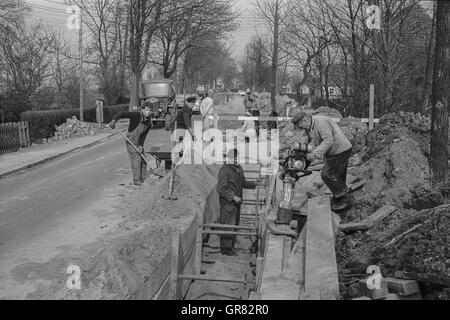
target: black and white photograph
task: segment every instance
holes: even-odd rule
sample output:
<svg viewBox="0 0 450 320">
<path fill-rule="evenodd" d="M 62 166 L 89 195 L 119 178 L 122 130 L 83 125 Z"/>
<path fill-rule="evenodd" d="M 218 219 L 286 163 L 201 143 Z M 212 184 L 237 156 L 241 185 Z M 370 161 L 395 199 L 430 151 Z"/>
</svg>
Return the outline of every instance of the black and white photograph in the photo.
<svg viewBox="0 0 450 320">
<path fill-rule="evenodd" d="M 155 308 L 164 302 L 166 318 L 267 319 L 295 313 L 306 301 L 327 300 L 450 300 L 450 207 L 449 156 L 450 50 L 450 0 L 0 0 L 0 300 L 68 300 L 147 301 Z M 290 301 L 283 307 L 276 303 Z"/>
</svg>

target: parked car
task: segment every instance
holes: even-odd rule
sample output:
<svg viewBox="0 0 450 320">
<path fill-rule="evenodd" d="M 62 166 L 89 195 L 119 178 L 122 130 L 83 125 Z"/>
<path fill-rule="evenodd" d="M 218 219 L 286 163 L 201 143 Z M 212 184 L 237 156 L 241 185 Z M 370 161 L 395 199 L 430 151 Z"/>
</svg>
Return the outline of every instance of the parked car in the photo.
<svg viewBox="0 0 450 320">
<path fill-rule="evenodd" d="M 238 94 L 242 96 L 245 96 L 245 91 L 243 90 L 238 90 Z"/>
</svg>

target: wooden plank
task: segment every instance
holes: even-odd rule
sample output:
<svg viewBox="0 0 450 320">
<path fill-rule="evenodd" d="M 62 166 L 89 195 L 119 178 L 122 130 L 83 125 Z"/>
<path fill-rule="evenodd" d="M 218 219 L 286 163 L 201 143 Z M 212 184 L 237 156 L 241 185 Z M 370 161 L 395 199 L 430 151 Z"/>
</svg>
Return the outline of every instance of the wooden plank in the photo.
<svg viewBox="0 0 450 320">
<path fill-rule="evenodd" d="M 261 295 L 259 293 L 252 291 L 250 294 L 248 301 L 249 300 L 261 300 Z"/>
<path fill-rule="evenodd" d="M 195 263 L 195 274 L 199 275 L 201 272 L 202 248 L 203 250 L 203 232 L 202 234 L 203 228 L 203 217 L 199 212 L 195 220 L 197 226 L 196 233 L 196 242 Z"/>
<path fill-rule="evenodd" d="M 305 273 L 306 241 L 306 229 L 304 228 L 301 233 L 294 246 L 287 261 L 286 267 L 283 271 L 282 276 L 287 279 L 296 282 L 303 291 L 305 280 Z"/>
<path fill-rule="evenodd" d="M 339 226 L 339 230 L 343 232 L 347 232 L 364 231 L 370 229 L 379 224 L 386 218 L 391 214 L 397 210 L 397 208 L 393 206 L 384 206 L 378 210 L 373 214 L 369 217 L 359 222 L 343 224 Z"/>
<path fill-rule="evenodd" d="M 273 279 L 272 290 L 272 294 L 264 296 L 266 299 L 283 300 L 298 300 L 304 291 L 305 273 L 305 262 L 306 230 L 304 229 L 298 239 L 288 259 L 286 267 L 279 276 Z"/>
<path fill-rule="evenodd" d="M 362 187 L 366 184 L 366 180 L 364 179 L 362 179 L 360 180 L 356 182 L 355 182 L 349 186 L 350 191 L 354 191 Z"/>
<path fill-rule="evenodd" d="M 374 127 L 374 115 L 375 97 L 375 88 L 374 84 L 372 84 L 370 85 L 369 100 L 369 131 L 372 131 Z"/>
<path fill-rule="evenodd" d="M 397 210 L 397 208 L 393 206 L 390 206 L 386 205 L 384 206 L 378 210 L 364 221 L 365 222 L 374 223 L 372 224 L 377 225 L 379 224 L 386 218 L 391 214 Z"/>
<path fill-rule="evenodd" d="M 339 230 L 343 232 L 347 232 L 364 231 L 369 229 L 373 227 L 373 224 L 366 222 L 358 222 L 354 223 L 350 223 L 344 224 L 339 225 Z"/>
<path fill-rule="evenodd" d="M 329 197 L 323 196 L 309 199 L 308 204 L 308 218 L 306 226 L 306 232 L 307 236 L 306 243 L 305 292 L 302 298 L 306 300 L 334 300 L 339 298 L 339 293 L 338 276 L 333 232 L 332 219 Z"/>
<path fill-rule="evenodd" d="M 180 242 L 181 246 L 181 252 L 185 252 L 190 244 L 191 243 L 196 240 L 197 224 L 197 218 L 194 218 L 189 226 L 183 234 L 181 234 Z"/>
<path fill-rule="evenodd" d="M 232 229 L 250 230 L 255 230 L 255 227 L 241 226 L 240 224 L 239 226 L 233 225 L 215 224 L 204 224 L 204 227 L 207 228 L 215 228 Z"/>
<path fill-rule="evenodd" d="M 263 257 L 258 257 L 256 261 L 256 280 L 255 289 L 258 293 L 260 287 L 262 278 L 262 274 L 264 259 Z"/>
<path fill-rule="evenodd" d="M 291 252 L 292 246 L 292 238 L 287 236 L 284 236 L 283 238 L 283 242 L 282 261 L 282 272 L 286 267 Z"/>
<path fill-rule="evenodd" d="M 183 265 L 184 265 L 181 273 L 185 275 L 191 275 L 195 273 L 196 269 L 195 263 L 196 261 L 195 250 L 196 246 L 196 242 L 193 241 L 190 247 L 183 258 Z M 181 283 L 181 298 L 182 300 L 185 296 L 192 282 L 191 280 L 179 280 Z"/>
<path fill-rule="evenodd" d="M 164 281 L 160 289 L 152 300 L 168 300 L 170 289 L 170 276 L 166 277 L 168 278 L 163 279 Z"/>
<path fill-rule="evenodd" d="M 182 255 L 180 245 L 180 236 L 179 232 L 176 232 L 172 239 L 171 254 L 170 284 L 169 293 L 169 300 L 181 300 L 181 292 L 180 281 L 178 280 L 178 276 L 181 270 L 181 265 Z"/>
<path fill-rule="evenodd" d="M 389 278 L 385 278 L 388 287 L 389 293 L 394 293 L 398 294 L 402 296 L 409 296 L 418 293 L 420 293 L 420 290 L 418 282 L 414 280 L 410 280 L 398 279 L 387 277 Z"/>
<path fill-rule="evenodd" d="M 267 245 L 265 255 L 265 261 L 263 265 L 261 285 L 260 287 L 261 299 L 266 300 L 274 299 L 277 293 L 274 293 L 273 287 L 276 281 L 280 275 L 282 270 L 283 236 L 278 236 L 271 234 L 269 231 L 267 234 Z"/>
<path fill-rule="evenodd" d="M 255 232 L 243 232 L 225 231 L 220 231 L 216 230 L 206 231 L 205 230 L 201 232 L 204 234 L 208 234 L 221 235 L 227 235 L 246 236 L 256 236 L 259 235 Z"/>
<path fill-rule="evenodd" d="M 169 279 L 171 262 L 171 255 L 168 253 L 157 267 L 151 274 L 147 281 L 145 282 L 143 292 L 144 290 L 144 300 L 154 299 L 158 297 L 160 293 L 161 289 L 168 280 Z"/>
</svg>

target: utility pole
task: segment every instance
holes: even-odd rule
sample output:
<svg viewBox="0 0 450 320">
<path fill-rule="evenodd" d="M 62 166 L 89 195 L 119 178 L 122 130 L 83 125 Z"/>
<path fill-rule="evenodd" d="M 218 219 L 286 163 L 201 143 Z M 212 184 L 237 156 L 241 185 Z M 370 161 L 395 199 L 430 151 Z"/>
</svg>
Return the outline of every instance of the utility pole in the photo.
<svg viewBox="0 0 450 320">
<path fill-rule="evenodd" d="M 79 87 L 80 95 L 79 93 L 80 105 L 80 121 L 83 122 L 84 120 L 84 114 L 83 116 L 84 108 L 84 83 L 83 62 L 83 47 L 82 40 L 83 42 L 82 27 L 82 14 L 80 11 L 80 15 L 79 36 L 79 59 L 80 57 L 79 66 Z"/>
</svg>

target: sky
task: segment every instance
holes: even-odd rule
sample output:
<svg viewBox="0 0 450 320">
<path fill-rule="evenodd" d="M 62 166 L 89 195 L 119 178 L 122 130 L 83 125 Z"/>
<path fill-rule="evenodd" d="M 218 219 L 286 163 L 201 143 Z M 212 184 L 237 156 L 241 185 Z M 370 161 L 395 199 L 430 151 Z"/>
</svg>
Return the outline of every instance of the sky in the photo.
<svg viewBox="0 0 450 320">
<path fill-rule="evenodd" d="M 69 30 L 66 24 L 70 14 L 66 12 L 67 5 L 66 5 L 64 0 L 21 0 L 31 7 L 32 13 L 27 19 L 27 21 L 36 22 L 41 20 L 50 25 L 57 30 L 62 32 L 66 37 L 74 41 L 74 42 L 78 40 L 78 32 L 75 30 Z M 241 15 L 238 22 L 240 26 L 237 31 L 232 34 L 229 40 L 229 44 L 232 48 L 234 57 L 238 59 L 244 55 L 246 43 L 250 41 L 253 34 L 255 34 L 264 30 L 261 23 L 258 23 L 257 18 L 253 13 L 253 7 L 252 0 L 236 0 L 236 5 L 235 10 Z"/>
<path fill-rule="evenodd" d="M 244 56 L 246 44 L 250 41 L 252 36 L 258 33 L 264 33 L 266 29 L 261 20 L 255 14 L 255 0 L 236 0 L 235 10 L 240 14 L 239 22 L 240 26 L 231 36 L 229 40 L 229 44 L 232 49 L 234 57 L 238 59 Z M 31 17 L 26 19 L 30 21 L 39 21 L 41 18 L 46 23 L 50 24 L 54 28 L 58 30 L 77 45 L 78 37 L 78 30 L 69 30 L 67 26 L 67 20 L 71 14 L 65 12 L 67 8 L 64 0 L 20 0 L 31 6 L 32 10 Z M 432 8 L 432 1 L 423 1 L 424 6 L 428 9 Z"/>
</svg>

